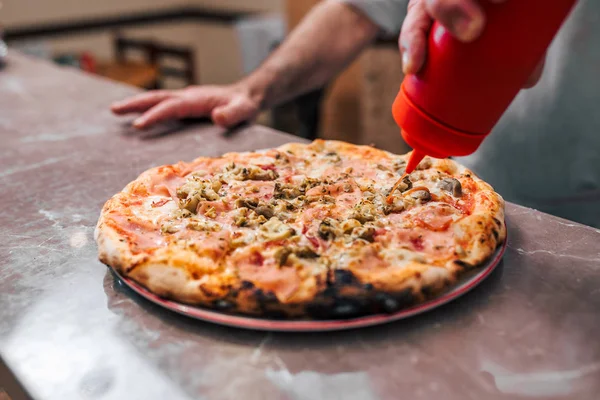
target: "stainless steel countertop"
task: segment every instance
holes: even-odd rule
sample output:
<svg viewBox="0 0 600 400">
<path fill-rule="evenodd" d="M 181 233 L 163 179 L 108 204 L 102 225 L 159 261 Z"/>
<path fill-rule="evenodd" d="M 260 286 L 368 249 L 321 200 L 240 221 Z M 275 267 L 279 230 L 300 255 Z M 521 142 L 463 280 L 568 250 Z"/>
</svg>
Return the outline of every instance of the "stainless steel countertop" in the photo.
<svg viewBox="0 0 600 400">
<path fill-rule="evenodd" d="M 458 399 L 597 399 L 600 392 L 600 231 L 508 203 L 509 246 L 501 265 L 482 285 L 460 299 L 424 315 L 378 327 L 327 334 L 287 334 L 244 331 L 186 319 L 152 305 L 119 283 L 97 259 L 92 233 L 102 203 L 140 173 L 151 166 L 226 152 L 275 146 L 295 139 L 257 125 L 229 135 L 212 126 L 190 125 L 169 135 L 159 129 L 143 137 L 107 111 L 108 103 L 133 93 L 133 89 L 12 53 L 0 77 L 0 350 L 3 361 L 35 399 L 315 399 L 406 399 L 429 398 Z"/>
</svg>

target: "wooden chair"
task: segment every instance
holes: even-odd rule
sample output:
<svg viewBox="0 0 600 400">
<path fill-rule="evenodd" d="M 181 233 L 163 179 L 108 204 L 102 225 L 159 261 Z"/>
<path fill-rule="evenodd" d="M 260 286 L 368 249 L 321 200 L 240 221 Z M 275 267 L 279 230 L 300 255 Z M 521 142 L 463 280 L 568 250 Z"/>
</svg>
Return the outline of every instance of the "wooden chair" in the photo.
<svg viewBox="0 0 600 400">
<path fill-rule="evenodd" d="M 112 79 L 146 89 L 158 89 L 164 87 L 164 78 L 175 78 L 181 80 L 184 86 L 192 85 L 197 83 L 196 76 L 194 51 L 185 47 L 163 44 L 150 40 L 127 38 L 117 34 L 113 42 L 116 61 L 112 63 L 100 64 L 96 70 L 99 74 Z M 167 58 L 179 60 L 184 67 L 178 68 L 162 64 Z M 133 61 L 128 57 L 132 51 L 137 51 L 142 53 L 144 61 Z"/>
</svg>

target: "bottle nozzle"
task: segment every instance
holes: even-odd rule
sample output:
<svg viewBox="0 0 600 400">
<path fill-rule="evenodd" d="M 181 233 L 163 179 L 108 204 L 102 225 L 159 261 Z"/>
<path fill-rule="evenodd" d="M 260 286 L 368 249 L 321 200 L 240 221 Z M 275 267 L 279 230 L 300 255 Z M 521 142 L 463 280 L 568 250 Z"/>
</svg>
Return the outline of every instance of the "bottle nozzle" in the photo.
<svg viewBox="0 0 600 400">
<path fill-rule="evenodd" d="M 409 174 L 413 172 L 426 155 L 418 150 L 414 149 L 409 157 L 409 159 L 406 167 L 405 174 Z"/>
</svg>

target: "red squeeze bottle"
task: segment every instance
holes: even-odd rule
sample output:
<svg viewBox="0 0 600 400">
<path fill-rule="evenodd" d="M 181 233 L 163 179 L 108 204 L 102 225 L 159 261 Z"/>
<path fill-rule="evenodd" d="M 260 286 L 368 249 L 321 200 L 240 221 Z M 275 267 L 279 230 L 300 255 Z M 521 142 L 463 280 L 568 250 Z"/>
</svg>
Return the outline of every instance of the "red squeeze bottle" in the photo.
<svg viewBox="0 0 600 400">
<path fill-rule="evenodd" d="M 577 0 L 509 0 L 505 3 L 495 4 L 488 1 L 480 2 L 486 14 L 486 24 L 480 37 L 473 42 L 463 43 L 456 39 L 439 23 L 435 21 L 429 36 L 426 64 L 418 74 L 406 76 L 392 108 L 392 113 L 405 141 L 413 150 L 406 168 L 407 173 L 412 172 L 425 155 L 442 158 L 472 154 L 489 133 L 521 89 L 540 61 L 563 22 Z"/>
</svg>

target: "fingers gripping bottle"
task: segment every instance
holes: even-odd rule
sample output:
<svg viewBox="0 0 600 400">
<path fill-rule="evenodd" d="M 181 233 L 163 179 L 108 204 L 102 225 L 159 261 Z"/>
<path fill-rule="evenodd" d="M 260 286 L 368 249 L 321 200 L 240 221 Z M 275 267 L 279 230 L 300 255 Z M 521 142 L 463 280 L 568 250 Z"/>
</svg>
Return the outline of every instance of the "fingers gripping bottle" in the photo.
<svg viewBox="0 0 600 400">
<path fill-rule="evenodd" d="M 562 24 L 577 0 L 509 0 L 504 3 L 496 4 L 486 1 L 480 3 L 486 14 L 486 24 L 480 37 L 473 42 L 463 43 L 456 39 L 436 21 L 432 27 L 428 41 L 427 59 L 420 73 L 406 76 L 392 108 L 394 119 L 401 128 L 403 138 L 413 150 L 405 171 L 411 173 L 426 154 L 440 159 L 451 156 L 463 156 L 473 153 L 493 128 L 535 69 Z"/>
</svg>

